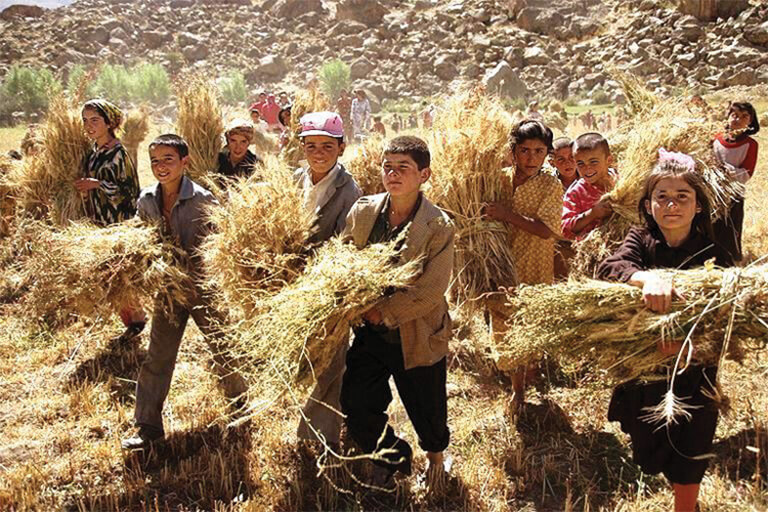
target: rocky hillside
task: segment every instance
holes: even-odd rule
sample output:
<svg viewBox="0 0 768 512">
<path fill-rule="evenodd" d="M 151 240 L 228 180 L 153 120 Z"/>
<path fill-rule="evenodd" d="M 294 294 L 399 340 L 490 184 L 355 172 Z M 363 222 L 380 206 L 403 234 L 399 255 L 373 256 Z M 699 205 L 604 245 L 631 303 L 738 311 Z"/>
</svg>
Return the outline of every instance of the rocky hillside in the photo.
<svg viewBox="0 0 768 512">
<path fill-rule="evenodd" d="M 676 0 L 356 0 L 80 0 L 58 9 L 12 8 L 0 14 L 0 75 L 13 63 L 47 66 L 64 74 L 76 63 L 154 61 L 176 70 L 186 66 L 217 72 L 236 67 L 245 73 L 251 87 L 274 86 L 293 88 L 304 86 L 321 63 L 338 56 L 352 65 L 352 78 L 379 99 L 408 96 L 414 98 L 449 91 L 458 81 L 482 79 L 510 96 L 590 96 L 598 93 L 615 97 L 619 91 L 606 72 L 612 66 L 633 71 L 657 87 L 717 88 L 768 80 L 768 4 L 747 0 L 728 0 L 715 21 L 704 21 L 681 11 L 694 12 L 696 8 L 675 7 Z"/>
</svg>

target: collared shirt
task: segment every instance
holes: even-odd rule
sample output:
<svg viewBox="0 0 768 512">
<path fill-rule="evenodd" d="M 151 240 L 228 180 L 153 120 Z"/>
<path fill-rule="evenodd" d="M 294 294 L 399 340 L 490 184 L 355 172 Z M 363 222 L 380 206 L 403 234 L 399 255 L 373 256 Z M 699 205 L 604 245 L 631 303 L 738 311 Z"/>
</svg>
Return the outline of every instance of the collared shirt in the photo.
<svg viewBox="0 0 768 512">
<path fill-rule="evenodd" d="M 561 227 L 563 236 L 569 239 L 581 239 L 585 237 L 587 233 L 598 227 L 602 223 L 599 221 L 594 221 L 588 225 L 586 229 L 577 236 L 573 231 L 573 227 L 578 220 L 579 216 L 594 206 L 607 191 L 587 182 L 584 178 L 580 178 L 570 186 L 563 199 Z M 609 173 L 614 182 L 618 177 L 618 173 L 613 169 L 609 169 Z"/>
<path fill-rule="evenodd" d="M 143 189 L 138 201 L 138 213 L 143 220 L 162 224 L 164 234 L 169 235 L 175 240 L 179 246 L 187 252 L 193 265 L 193 272 L 202 270 L 202 263 L 198 254 L 198 249 L 203 240 L 210 230 L 207 208 L 218 203 L 212 193 L 199 185 L 186 176 L 182 176 L 179 194 L 171 210 L 170 224 L 166 223 L 163 213 L 163 193 L 160 183 Z"/>
<path fill-rule="evenodd" d="M 229 157 L 229 150 L 225 148 L 218 154 L 218 173 L 229 178 L 244 177 L 248 177 L 255 172 L 255 166 L 263 163 L 262 159 L 248 149 L 244 157 L 238 164 L 233 166 Z"/>
<path fill-rule="evenodd" d="M 422 202 L 422 193 L 420 192 L 416 202 L 409 216 L 401 223 L 395 226 L 390 226 L 388 213 L 391 203 L 391 197 L 388 193 L 386 199 L 384 206 L 378 216 L 369 236 L 368 244 L 382 243 L 389 242 L 396 239 L 402 232 L 413 220 Z"/>
<path fill-rule="evenodd" d="M 307 170 L 303 178 L 302 187 L 304 195 L 304 206 L 309 213 L 316 213 L 325 206 L 335 190 L 334 183 L 338 174 L 340 173 L 340 164 L 336 163 L 334 167 L 317 183 L 313 183 L 311 170 Z"/>
<path fill-rule="evenodd" d="M 136 203 L 140 189 L 138 174 L 134 163 L 119 140 L 115 140 L 112 144 L 100 148 L 95 143 L 86 157 L 84 164 L 84 177 L 99 180 L 99 188 L 89 191 L 85 202 L 88 216 L 96 223 L 105 226 L 123 221 L 134 216 L 136 212 Z"/>
</svg>

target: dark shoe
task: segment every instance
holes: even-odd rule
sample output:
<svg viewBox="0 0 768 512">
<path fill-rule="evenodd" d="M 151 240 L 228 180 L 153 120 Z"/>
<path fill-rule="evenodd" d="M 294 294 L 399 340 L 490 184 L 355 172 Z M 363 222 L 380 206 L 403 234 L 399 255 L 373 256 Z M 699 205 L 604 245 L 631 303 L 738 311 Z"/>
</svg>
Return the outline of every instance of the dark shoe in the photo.
<svg viewBox="0 0 768 512">
<path fill-rule="evenodd" d="M 140 426 L 136 435 L 136 436 L 129 438 L 123 440 L 121 444 L 123 450 L 142 450 L 147 448 L 154 442 L 163 438 L 165 433 L 161 430 L 154 427 L 146 426 Z"/>
<path fill-rule="evenodd" d="M 144 329 L 146 325 L 146 322 L 135 322 L 137 323 L 132 323 L 126 327 L 125 331 L 118 337 L 118 343 L 124 344 L 130 341 L 138 336 Z"/>
</svg>

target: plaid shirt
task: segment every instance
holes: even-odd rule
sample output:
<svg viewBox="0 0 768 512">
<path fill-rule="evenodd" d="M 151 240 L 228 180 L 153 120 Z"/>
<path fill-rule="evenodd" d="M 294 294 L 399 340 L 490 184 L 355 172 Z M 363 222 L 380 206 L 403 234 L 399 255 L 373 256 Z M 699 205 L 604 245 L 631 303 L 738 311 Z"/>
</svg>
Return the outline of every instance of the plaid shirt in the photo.
<svg viewBox="0 0 768 512">
<path fill-rule="evenodd" d="M 411 224 L 407 229 L 406 242 L 400 259 L 403 263 L 422 258 L 422 273 L 410 287 L 383 298 L 376 306 L 382 314 L 386 327 L 399 328 L 403 353 L 405 369 L 436 364 L 447 355 L 452 329 L 445 295 L 451 279 L 453 264 L 455 227 L 450 219 L 424 196 Z M 346 220 L 346 227 L 341 237 L 361 248 L 366 246 L 377 218 L 387 202 L 388 194 L 361 197 L 353 206 Z"/>
</svg>

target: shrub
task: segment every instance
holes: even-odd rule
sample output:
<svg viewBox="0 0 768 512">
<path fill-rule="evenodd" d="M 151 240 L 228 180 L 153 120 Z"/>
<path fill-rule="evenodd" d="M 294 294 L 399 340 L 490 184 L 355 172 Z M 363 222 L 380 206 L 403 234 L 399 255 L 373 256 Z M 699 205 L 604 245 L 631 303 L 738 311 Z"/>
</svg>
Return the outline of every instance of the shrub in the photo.
<svg viewBox="0 0 768 512">
<path fill-rule="evenodd" d="M 223 102 L 230 105 L 237 105 L 246 101 L 248 97 L 248 93 L 245 78 L 242 72 L 237 70 L 230 70 L 225 76 L 220 79 L 218 84 Z"/>
<path fill-rule="evenodd" d="M 131 74 L 133 78 L 132 91 L 132 99 L 139 102 L 162 103 L 168 99 L 171 93 L 170 80 L 166 71 L 161 64 L 155 64 L 143 63 L 134 67 Z"/>
<path fill-rule="evenodd" d="M 334 101 L 338 98 L 342 89 L 348 89 L 350 85 L 350 67 L 340 59 L 334 59 L 323 64 L 320 68 L 318 73 L 322 88 L 326 95 Z"/>
<path fill-rule="evenodd" d="M 61 91 L 61 84 L 49 70 L 41 68 L 29 68 L 15 65 L 9 70 L 0 87 L 0 108 L 5 113 L 17 111 L 23 111 L 29 113 L 44 111 L 48 105 L 49 95 Z"/>
<path fill-rule="evenodd" d="M 132 77 L 128 70 L 122 65 L 117 65 L 107 64 L 102 67 L 100 72 L 96 78 L 93 85 L 95 94 L 117 103 L 122 103 L 131 99 L 132 95 Z"/>
</svg>

